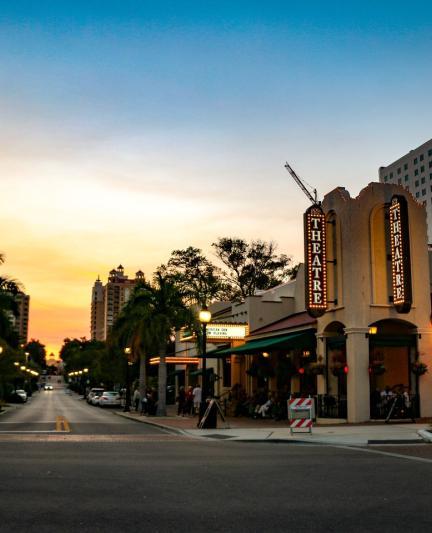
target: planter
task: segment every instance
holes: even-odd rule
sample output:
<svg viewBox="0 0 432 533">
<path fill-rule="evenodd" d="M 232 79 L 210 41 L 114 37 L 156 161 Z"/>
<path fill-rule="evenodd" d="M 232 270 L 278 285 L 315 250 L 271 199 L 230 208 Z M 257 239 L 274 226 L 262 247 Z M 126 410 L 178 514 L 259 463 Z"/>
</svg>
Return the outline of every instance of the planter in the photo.
<svg viewBox="0 0 432 533">
<path fill-rule="evenodd" d="M 423 375 L 428 372 L 428 365 L 418 360 L 416 362 L 412 364 L 411 369 L 412 371 L 415 375 L 419 376 Z"/>
<path fill-rule="evenodd" d="M 371 373 L 375 375 L 381 375 L 385 373 L 386 371 L 386 369 L 384 365 L 380 364 L 375 364 L 377 365 L 372 365 L 370 368 Z"/>
<path fill-rule="evenodd" d="M 309 373 L 313 375 L 323 375 L 325 371 L 325 366 L 323 365 L 317 365 L 315 366 L 311 366 L 309 369 Z"/>
</svg>

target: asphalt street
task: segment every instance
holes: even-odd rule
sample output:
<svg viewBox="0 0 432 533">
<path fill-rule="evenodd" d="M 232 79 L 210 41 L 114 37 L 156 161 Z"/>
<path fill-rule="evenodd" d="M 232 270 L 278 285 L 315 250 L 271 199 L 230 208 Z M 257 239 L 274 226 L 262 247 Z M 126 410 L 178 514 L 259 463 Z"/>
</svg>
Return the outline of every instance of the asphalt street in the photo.
<svg viewBox="0 0 432 533">
<path fill-rule="evenodd" d="M 26 434 L 30 432 L 43 433 L 54 433 L 68 431 L 74 435 L 153 434 L 160 434 L 165 433 L 157 428 L 124 419 L 115 415 L 115 408 L 100 408 L 90 405 L 80 396 L 74 393 L 67 395 L 67 390 L 61 385 L 54 384 L 54 390 L 34 393 L 26 404 L 15 405 L 13 409 L 0 417 L 0 435 L 11 432 Z"/>
<path fill-rule="evenodd" d="M 278 443 L 251 443 L 182 438 L 90 406 L 75 396 L 69 396 L 60 389 L 53 394 L 41 393 L 29 403 L 0 418 L 0 532 L 119 532 L 134 531 L 169 532 L 228 532 L 283 532 L 423 532 L 432 530 L 432 516 L 429 508 L 432 480 L 432 461 L 426 458 L 408 457 L 377 450 Z M 70 420 L 70 432 L 38 433 L 20 433 L 26 427 L 45 424 L 52 429 L 57 416 Z M 23 425 L 13 434 L 2 430 L 15 423 Z M 111 433 L 119 439 L 111 441 L 105 439 Z"/>
</svg>

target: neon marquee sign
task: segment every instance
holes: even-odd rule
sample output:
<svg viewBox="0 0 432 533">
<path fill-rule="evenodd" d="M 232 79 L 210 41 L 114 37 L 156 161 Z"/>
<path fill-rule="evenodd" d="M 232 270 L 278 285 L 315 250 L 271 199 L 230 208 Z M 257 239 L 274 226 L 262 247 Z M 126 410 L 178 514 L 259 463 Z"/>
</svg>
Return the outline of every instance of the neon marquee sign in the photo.
<svg viewBox="0 0 432 533">
<path fill-rule="evenodd" d="M 405 197 L 400 195 L 394 195 L 391 200 L 390 209 L 390 223 L 392 279 L 393 303 L 398 313 L 407 313 L 411 310 L 412 300 L 411 268 L 410 261 L 410 244 L 409 233 L 408 210 L 407 202 Z"/>
<path fill-rule="evenodd" d="M 326 225 L 325 214 L 319 205 L 312 205 L 306 212 L 304 216 L 305 256 L 306 273 L 305 286 L 305 292 L 306 308 L 309 315 L 313 317 L 318 317 L 323 315 L 327 308 L 327 271 L 326 248 Z"/>
</svg>

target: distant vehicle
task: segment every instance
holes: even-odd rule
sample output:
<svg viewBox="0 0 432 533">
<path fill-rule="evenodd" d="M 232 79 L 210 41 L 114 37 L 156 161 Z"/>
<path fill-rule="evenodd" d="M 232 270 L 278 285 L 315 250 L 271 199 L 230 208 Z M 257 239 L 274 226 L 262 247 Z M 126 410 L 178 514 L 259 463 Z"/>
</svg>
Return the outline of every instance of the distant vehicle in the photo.
<svg viewBox="0 0 432 533">
<path fill-rule="evenodd" d="M 96 405 L 98 405 L 101 407 L 116 406 L 120 406 L 121 404 L 121 399 L 119 393 L 114 391 L 105 391 L 98 397 Z"/>
<path fill-rule="evenodd" d="M 104 391 L 104 389 L 102 388 L 91 388 L 89 392 L 86 399 L 89 404 L 93 403 L 92 402 L 93 397 L 97 395 L 100 396 Z"/>
<path fill-rule="evenodd" d="M 44 386 L 44 390 L 46 391 L 51 390 L 53 390 L 53 386 L 50 384 L 45 384 Z"/>
</svg>

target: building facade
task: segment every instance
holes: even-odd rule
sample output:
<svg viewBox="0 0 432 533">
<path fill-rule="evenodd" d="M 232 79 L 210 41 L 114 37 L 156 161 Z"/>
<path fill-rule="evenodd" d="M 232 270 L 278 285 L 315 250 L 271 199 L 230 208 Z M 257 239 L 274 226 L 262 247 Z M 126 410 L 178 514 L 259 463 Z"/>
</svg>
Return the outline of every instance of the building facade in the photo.
<svg viewBox="0 0 432 533">
<path fill-rule="evenodd" d="M 386 417 L 389 411 L 389 398 L 405 398 L 414 417 L 432 417 L 432 339 L 430 270 L 425 209 L 403 186 L 372 182 L 354 198 L 341 186 L 326 195 L 322 204 L 325 249 L 323 286 L 326 292 L 326 306 L 318 313 L 312 310 L 306 298 L 305 284 L 314 279 L 315 270 L 307 262 L 295 280 L 251 299 L 262 299 L 259 305 L 251 306 L 249 301 L 238 304 L 220 304 L 213 308 L 213 322 L 246 321 L 251 329 L 243 341 L 229 343 L 225 346 L 208 346 L 209 361 L 219 378 L 218 393 L 223 395 L 227 387 L 240 386 L 251 399 L 260 391 L 265 391 L 286 412 L 286 399 L 291 395 L 314 396 L 318 418 L 336 419 L 356 423 Z M 285 314 L 277 316 L 277 305 Z"/>
<path fill-rule="evenodd" d="M 144 281 L 144 274 L 141 270 L 135 273 L 135 278 L 130 279 L 125 275 L 123 266 L 119 265 L 116 269 L 110 270 L 107 282 L 105 285 L 101 282 L 99 275 L 92 288 L 91 312 L 91 339 L 96 340 L 105 341 L 122 308 L 128 300 L 137 283 Z"/>
<path fill-rule="evenodd" d="M 25 294 L 22 292 L 18 292 L 15 298 L 18 308 L 18 315 L 12 317 L 13 325 L 14 329 L 19 337 L 19 342 L 22 344 L 26 344 L 28 340 L 29 316 L 30 300 L 30 296 Z"/>
<path fill-rule="evenodd" d="M 379 168 L 379 182 L 400 185 L 410 192 L 417 201 L 422 203 L 426 208 L 428 228 L 428 242 L 432 243 L 432 139 L 417 148 L 412 150 L 391 164 Z"/>
</svg>

